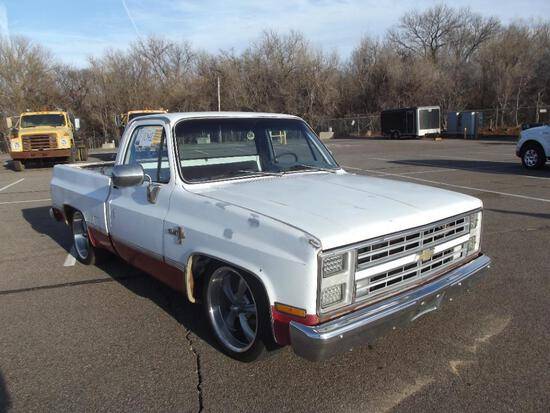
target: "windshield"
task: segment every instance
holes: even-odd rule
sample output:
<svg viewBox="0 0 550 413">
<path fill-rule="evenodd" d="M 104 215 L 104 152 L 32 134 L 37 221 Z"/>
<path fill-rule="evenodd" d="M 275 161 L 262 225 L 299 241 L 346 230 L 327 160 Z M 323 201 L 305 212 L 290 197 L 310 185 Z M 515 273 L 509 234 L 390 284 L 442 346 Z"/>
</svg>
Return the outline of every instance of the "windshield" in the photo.
<svg viewBox="0 0 550 413">
<path fill-rule="evenodd" d="M 182 176 L 186 181 L 195 182 L 267 174 L 281 174 L 291 172 L 325 170 L 334 171 L 339 168 L 329 152 L 307 125 L 303 121 L 291 119 L 227 119 L 184 120 L 175 126 L 175 139 L 179 160 L 179 165 Z"/>
<path fill-rule="evenodd" d="M 163 113 L 165 112 L 138 112 L 136 113 L 132 113 L 128 115 L 128 119 L 129 121 L 132 120 L 137 117 L 151 115 L 156 114 Z"/>
<path fill-rule="evenodd" d="M 20 124 L 21 128 L 27 128 L 41 126 L 50 126 L 54 127 L 65 126 L 65 116 L 61 114 L 41 114 L 39 115 L 25 115 L 21 117 L 21 122 Z"/>
</svg>

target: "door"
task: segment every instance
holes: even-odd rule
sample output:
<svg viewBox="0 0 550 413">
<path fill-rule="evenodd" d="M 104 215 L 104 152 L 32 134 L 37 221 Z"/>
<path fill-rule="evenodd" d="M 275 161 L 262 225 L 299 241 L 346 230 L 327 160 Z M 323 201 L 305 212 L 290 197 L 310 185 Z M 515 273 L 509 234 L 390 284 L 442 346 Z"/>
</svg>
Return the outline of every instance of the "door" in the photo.
<svg viewBox="0 0 550 413">
<path fill-rule="evenodd" d="M 153 124 L 140 122 L 133 130 L 125 149 L 125 153 L 122 159 L 122 164 L 141 164 L 147 177 L 146 181 L 139 186 L 120 188 L 112 187 L 109 203 L 109 213 L 110 231 L 115 248 L 120 256 L 131 264 L 155 276 L 171 286 L 175 281 L 170 278 L 178 276 L 171 273 L 170 269 L 165 268 L 163 239 L 164 233 L 164 221 L 167 213 L 171 195 L 174 185 L 174 181 L 169 162 L 167 144 L 168 129 L 161 124 Z M 156 198 L 153 203 L 148 194 L 149 186 L 159 186 Z"/>
</svg>

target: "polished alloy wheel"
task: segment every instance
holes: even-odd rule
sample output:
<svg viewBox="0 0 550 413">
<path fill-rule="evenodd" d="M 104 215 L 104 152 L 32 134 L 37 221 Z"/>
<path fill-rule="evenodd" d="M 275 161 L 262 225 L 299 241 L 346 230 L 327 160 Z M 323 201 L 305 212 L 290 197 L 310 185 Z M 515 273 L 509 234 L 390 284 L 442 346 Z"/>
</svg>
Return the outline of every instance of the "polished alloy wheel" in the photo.
<svg viewBox="0 0 550 413">
<path fill-rule="evenodd" d="M 256 339 L 258 331 L 258 310 L 253 294 L 247 282 L 239 272 L 229 267 L 219 267 L 212 275 L 207 287 L 207 310 L 216 334 L 223 345 L 233 352 L 240 353 L 244 352 L 251 348 Z"/>
<path fill-rule="evenodd" d="M 90 247 L 88 235 L 87 226 L 84 218 L 82 214 L 78 211 L 74 213 L 72 220 L 72 229 L 75 249 L 80 258 L 84 260 L 88 257 Z"/>
<path fill-rule="evenodd" d="M 529 167 L 534 167 L 538 164 L 539 160 L 539 155 L 536 149 L 532 148 L 526 150 L 523 156 L 525 165 Z"/>
</svg>

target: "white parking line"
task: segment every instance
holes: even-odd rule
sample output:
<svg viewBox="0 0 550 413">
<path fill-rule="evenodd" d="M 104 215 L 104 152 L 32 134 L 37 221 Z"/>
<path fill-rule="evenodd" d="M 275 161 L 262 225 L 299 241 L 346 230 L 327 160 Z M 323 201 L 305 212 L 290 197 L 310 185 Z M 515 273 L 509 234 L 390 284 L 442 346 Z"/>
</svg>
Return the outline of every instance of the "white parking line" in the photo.
<svg viewBox="0 0 550 413">
<path fill-rule="evenodd" d="M 6 189 L 23 181 L 26 178 L 22 178 L 18 180 L 1 188 L 0 187 L 0 192 Z"/>
<path fill-rule="evenodd" d="M 436 181 L 419 178 L 400 174 L 383 172 L 373 170 L 344 166 L 344 168 L 372 173 L 377 173 L 383 175 L 400 177 L 419 181 L 427 183 L 452 187 L 462 189 L 496 194 L 499 195 L 512 197 L 543 202 L 550 203 L 550 199 L 540 198 L 523 195 L 490 190 L 459 185 Z"/>
<path fill-rule="evenodd" d="M 74 266 L 76 262 L 74 246 L 73 246 L 67 256 L 64 262 L 63 266 L 67 267 L 68 266 Z"/>
<path fill-rule="evenodd" d="M 23 203 L 43 202 L 47 201 L 51 201 L 50 197 L 46 199 L 40 199 L 28 200 L 14 201 L 10 201 L 0 202 L 0 205 L 16 204 Z"/>
</svg>

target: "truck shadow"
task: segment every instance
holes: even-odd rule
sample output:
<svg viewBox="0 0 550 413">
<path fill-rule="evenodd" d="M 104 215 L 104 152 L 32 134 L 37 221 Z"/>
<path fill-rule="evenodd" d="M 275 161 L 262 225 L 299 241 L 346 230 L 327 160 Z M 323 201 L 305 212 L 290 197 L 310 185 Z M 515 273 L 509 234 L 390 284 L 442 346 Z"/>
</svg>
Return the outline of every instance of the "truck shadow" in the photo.
<svg viewBox="0 0 550 413">
<path fill-rule="evenodd" d="M 133 293 L 150 300 L 172 317 L 187 330 L 191 332 L 212 346 L 220 350 L 219 346 L 210 332 L 207 321 L 204 317 L 202 309 L 200 305 L 191 304 L 183 294 L 173 290 L 151 276 L 135 268 L 113 255 L 103 262 L 96 266 L 102 270 L 112 279 Z M 48 236 L 66 251 L 70 252 L 72 248 L 72 241 L 69 229 L 62 223 L 54 221 L 49 215 L 49 206 L 22 209 L 23 218 L 29 223 L 34 230 L 40 234 Z"/>
<path fill-rule="evenodd" d="M 527 170 L 523 168 L 520 161 L 516 162 L 502 162 L 479 160 L 479 161 L 456 159 L 426 159 L 424 160 L 398 160 L 387 162 L 399 165 L 416 166 L 450 169 L 455 169 L 474 172 L 496 174 L 519 175 L 534 177 L 550 178 L 549 167 L 547 166 L 539 170 Z"/>
<path fill-rule="evenodd" d="M 11 405 L 11 401 L 9 393 L 2 374 L 0 370 L 0 413 L 7 413 L 10 409 Z"/>
</svg>

